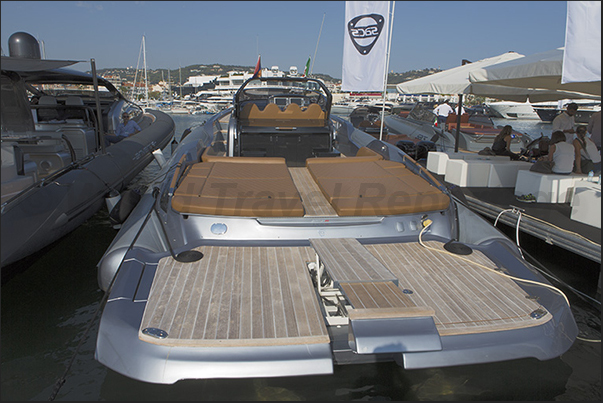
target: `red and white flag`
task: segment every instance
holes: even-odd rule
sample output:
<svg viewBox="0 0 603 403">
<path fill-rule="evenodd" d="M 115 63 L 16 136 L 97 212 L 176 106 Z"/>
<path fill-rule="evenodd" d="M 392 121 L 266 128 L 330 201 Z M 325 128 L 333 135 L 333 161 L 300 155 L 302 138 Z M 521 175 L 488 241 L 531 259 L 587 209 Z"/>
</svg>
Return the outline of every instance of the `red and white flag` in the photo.
<svg viewBox="0 0 603 403">
<path fill-rule="evenodd" d="M 342 91 L 356 91 L 360 92 L 379 91 L 384 91 L 385 68 L 388 38 L 389 18 L 389 1 L 345 1 L 345 17 L 342 80 Z"/>
<path fill-rule="evenodd" d="M 261 55 L 258 55 L 258 58 L 255 69 L 254 70 L 252 78 L 256 78 L 261 77 Z"/>
</svg>

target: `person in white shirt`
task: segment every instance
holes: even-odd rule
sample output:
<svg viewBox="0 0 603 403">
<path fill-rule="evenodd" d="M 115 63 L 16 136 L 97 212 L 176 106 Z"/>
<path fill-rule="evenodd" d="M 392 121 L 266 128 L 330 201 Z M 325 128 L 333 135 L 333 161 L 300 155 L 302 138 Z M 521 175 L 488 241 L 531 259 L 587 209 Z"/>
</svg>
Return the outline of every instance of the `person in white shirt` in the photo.
<svg viewBox="0 0 603 403">
<path fill-rule="evenodd" d="M 444 125 L 449 114 L 454 112 L 453 108 L 449 105 L 449 100 L 445 100 L 444 103 L 441 104 L 434 109 L 434 113 L 437 115 L 438 121 L 437 120 L 438 126 Z"/>
<path fill-rule="evenodd" d="M 558 131 L 562 131 L 566 137 L 566 142 L 571 144 L 573 140 L 573 135 L 575 132 L 575 120 L 574 116 L 578 109 L 578 105 L 572 102 L 566 105 L 566 110 L 561 113 L 555 117 L 552 123 L 552 132 Z"/>
<path fill-rule="evenodd" d="M 466 112 L 464 107 L 458 104 L 457 105 L 454 109 L 454 112 L 457 114 L 465 114 Z M 459 112 L 459 107 L 460 109 L 460 113 Z"/>
<path fill-rule="evenodd" d="M 559 130 L 552 133 L 548 155 L 543 157 L 534 163 L 530 169 L 530 171 L 548 174 L 552 173 L 564 175 L 568 175 L 571 174 L 574 168 L 575 150 L 572 144 L 565 143 L 565 134 Z"/>
<path fill-rule="evenodd" d="M 585 174 L 592 170 L 595 174 L 599 174 L 601 170 L 601 158 L 600 153 L 595 144 L 591 139 L 586 136 L 587 130 L 586 126 L 582 125 L 576 128 L 576 139 L 574 139 L 573 143 L 575 150 L 575 167 L 574 172 L 580 174 Z"/>
</svg>

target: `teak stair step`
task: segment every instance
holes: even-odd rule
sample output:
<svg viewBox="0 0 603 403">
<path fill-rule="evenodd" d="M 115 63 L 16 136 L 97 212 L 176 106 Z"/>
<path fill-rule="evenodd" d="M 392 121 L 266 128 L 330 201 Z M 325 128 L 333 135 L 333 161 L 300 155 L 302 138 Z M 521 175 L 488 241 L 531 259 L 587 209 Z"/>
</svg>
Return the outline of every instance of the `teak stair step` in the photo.
<svg viewBox="0 0 603 403">
<path fill-rule="evenodd" d="M 341 283 L 370 282 L 376 281 L 380 282 L 389 281 L 396 285 L 398 284 L 398 279 L 373 255 L 356 239 L 349 238 L 319 239 L 313 238 L 310 242 L 337 287 Z"/>
</svg>

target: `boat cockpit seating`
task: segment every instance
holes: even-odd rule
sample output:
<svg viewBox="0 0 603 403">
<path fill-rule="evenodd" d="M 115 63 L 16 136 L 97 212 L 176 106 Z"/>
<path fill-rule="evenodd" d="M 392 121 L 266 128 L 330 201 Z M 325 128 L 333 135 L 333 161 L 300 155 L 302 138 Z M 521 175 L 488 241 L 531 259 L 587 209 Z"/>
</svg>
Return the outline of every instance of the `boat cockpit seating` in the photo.
<svg viewBox="0 0 603 403">
<path fill-rule="evenodd" d="M 46 122 L 59 119 L 58 104 L 56 98 L 52 96 L 44 95 L 39 98 L 37 111 L 38 121 L 41 122 Z"/>
<path fill-rule="evenodd" d="M 327 125 L 326 114 L 318 104 L 314 103 L 303 109 L 296 103 L 291 103 L 283 110 L 274 103 L 268 103 L 262 111 L 255 103 L 248 103 L 243 106 L 240 113 L 239 120 L 240 124 L 243 128 L 248 126 L 257 127 L 323 127 Z"/>
<path fill-rule="evenodd" d="M 77 96 L 68 96 L 65 101 L 65 109 L 64 118 L 69 120 L 74 119 L 78 121 L 77 123 L 83 123 L 89 121 L 88 114 L 87 110 L 81 97 Z"/>
<path fill-rule="evenodd" d="M 273 103 L 268 103 L 262 111 L 255 103 L 247 103 L 242 108 L 239 117 L 238 127 L 239 137 L 236 149 L 237 156 L 254 157 L 281 157 L 285 159 L 288 166 L 305 166 L 305 159 L 321 155 L 327 155 L 333 151 L 332 146 L 331 133 L 326 114 L 318 104 L 314 103 L 305 108 L 300 107 L 298 103 L 291 103 L 283 110 Z"/>
</svg>

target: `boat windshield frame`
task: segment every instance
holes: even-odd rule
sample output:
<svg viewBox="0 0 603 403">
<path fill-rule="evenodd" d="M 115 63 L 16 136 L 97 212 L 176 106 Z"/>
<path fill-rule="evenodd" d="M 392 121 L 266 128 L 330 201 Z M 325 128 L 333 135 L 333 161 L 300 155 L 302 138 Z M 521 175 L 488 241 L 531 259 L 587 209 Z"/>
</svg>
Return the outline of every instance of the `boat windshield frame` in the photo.
<svg viewBox="0 0 603 403">
<path fill-rule="evenodd" d="M 233 98 L 233 104 L 235 116 L 239 117 L 240 112 L 245 101 L 253 101 L 283 98 L 306 98 L 315 97 L 316 102 L 327 112 L 329 117 L 332 103 L 332 95 L 324 83 L 319 80 L 305 77 L 252 77 L 244 82 L 236 92 Z"/>
</svg>

